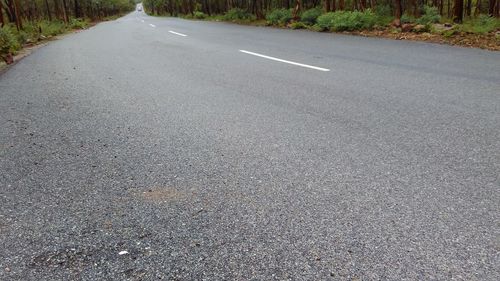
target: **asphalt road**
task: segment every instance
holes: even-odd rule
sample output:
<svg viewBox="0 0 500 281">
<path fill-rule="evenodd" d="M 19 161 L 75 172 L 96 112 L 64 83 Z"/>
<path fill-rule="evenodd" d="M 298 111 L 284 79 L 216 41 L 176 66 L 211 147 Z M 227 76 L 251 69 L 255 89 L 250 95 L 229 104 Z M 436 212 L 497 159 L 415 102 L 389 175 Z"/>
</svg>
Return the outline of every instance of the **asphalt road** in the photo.
<svg viewBox="0 0 500 281">
<path fill-rule="evenodd" d="M 103 23 L 40 48 L 0 76 L 0 280 L 473 280 L 500 280 L 500 53 L 432 44 L 206 22 L 151 17 L 136 12 L 115 21 Z"/>
</svg>

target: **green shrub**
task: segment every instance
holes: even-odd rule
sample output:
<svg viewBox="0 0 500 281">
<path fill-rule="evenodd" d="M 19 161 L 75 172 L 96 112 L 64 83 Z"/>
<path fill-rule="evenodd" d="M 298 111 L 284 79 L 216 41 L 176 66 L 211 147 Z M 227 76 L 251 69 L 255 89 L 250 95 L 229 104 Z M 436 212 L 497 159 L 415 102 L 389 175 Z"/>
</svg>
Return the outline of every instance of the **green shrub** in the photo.
<svg viewBox="0 0 500 281">
<path fill-rule="evenodd" d="M 300 19 L 301 21 L 302 22 L 310 25 L 314 25 L 315 24 L 317 19 L 322 13 L 322 9 L 320 8 L 313 8 L 303 12 Z"/>
<path fill-rule="evenodd" d="M 199 11 L 195 11 L 193 14 L 193 17 L 196 19 L 204 19 L 206 18 L 206 14 L 202 13 L 204 12 Z"/>
<path fill-rule="evenodd" d="M 40 21 L 39 25 L 42 31 L 42 35 L 47 36 L 54 36 L 65 32 L 66 31 L 66 27 L 63 21 Z"/>
<path fill-rule="evenodd" d="M 277 25 L 284 25 L 289 22 L 292 18 L 292 15 L 291 10 L 283 9 L 275 9 L 266 15 L 266 19 L 270 24 Z"/>
<path fill-rule="evenodd" d="M 72 29 L 83 29 L 87 28 L 88 24 L 86 20 L 84 19 L 72 18 L 69 23 L 69 27 Z"/>
<path fill-rule="evenodd" d="M 248 20 L 253 18 L 253 16 L 245 10 L 238 8 L 232 8 L 234 9 L 230 9 L 224 16 L 224 20 L 232 21 L 239 20 Z"/>
<path fill-rule="evenodd" d="M 401 17 L 401 23 L 403 24 L 414 23 L 415 21 L 415 17 L 411 15 L 410 15 L 405 12 Z"/>
<path fill-rule="evenodd" d="M 389 5 L 385 5 L 381 4 L 382 5 L 376 5 L 375 10 L 374 8 L 374 13 L 378 16 L 387 17 L 391 17 L 392 15 L 392 11 L 390 6 Z"/>
<path fill-rule="evenodd" d="M 308 28 L 308 25 L 304 24 L 306 23 L 300 22 L 294 22 L 290 24 L 290 28 L 293 29 L 303 29 Z"/>
<path fill-rule="evenodd" d="M 438 7 L 433 7 L 425 5 L 424 8 L 424 15 L 417 19 L 416 18 L 416 23 L 419 24 L 424 25 L 428 25 L 433 23 L 437 23 L 439 22 L 441 17 L 437 8 Z"/>
<path fill-rule="evenodd" d="M 491 32 L 497 30 L 495 29 L 500 29 L 500 19 L 497 19 L 493 17 L 490 17 L 486 15 L 480 15 L 478 18 L 464 21 L 462 25 L 457 25 L 459 30 L 459 31 L 471 33 L 476 33 L 483 34 Z"/>
<path fill-rule="evenodd" d="M 363 12 L 359 11 L 339 11 L 327 13 L 322 15 L 317 19 L 317 23 L 319 27 L 323 30 L 344 31 L 350 31 L 368 29 L 372 29 L 376 22 L 376 16 L 369 8 Z"/>
<path fill-rule="evenodd" d="M 9 26 L 5 26 L 1 28 L 0 29 L 0 55 L 5 55 L 10 53 L 14 53 L 19 50 L 21 46 L 16 37 Z"/>
</svg>

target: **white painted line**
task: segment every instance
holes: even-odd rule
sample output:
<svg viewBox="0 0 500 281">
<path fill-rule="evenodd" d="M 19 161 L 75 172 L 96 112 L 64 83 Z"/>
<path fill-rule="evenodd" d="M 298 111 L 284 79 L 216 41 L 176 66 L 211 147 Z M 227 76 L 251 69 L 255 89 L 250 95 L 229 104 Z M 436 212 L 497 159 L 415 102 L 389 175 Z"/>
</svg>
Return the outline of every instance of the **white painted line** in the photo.
<svg viewBox="0 0 500 281">
<path fill-rule="evenodd" d="M 157 27 L 153 24 L 149 24 L 150 26 L 154 28 L 155 27 Z"/>
<path fill-rule="evenodd" d="M 172 31 L 169 31 L 170 33 L 185 37 L 187 36 L 187 35 L 180 33 Z"/>
<path fill-rule="evenodd" d="M 145 22 L 142 18 L 141 21 L 142 22 L 144 23 Z"/>
<path fill-rule="evenodd" d="M 244 50 L 239 50 L 240 52 L 268 59 L 276 61 L 290 64 L 303 67 L 317 70 L 321 71 L 325 71 L 326 72 L 331 70 L 329 69 L 323 68 L 309 65 L 295 62 L 290 61 L 277 58 L 260 54 Z"/>
</svg>

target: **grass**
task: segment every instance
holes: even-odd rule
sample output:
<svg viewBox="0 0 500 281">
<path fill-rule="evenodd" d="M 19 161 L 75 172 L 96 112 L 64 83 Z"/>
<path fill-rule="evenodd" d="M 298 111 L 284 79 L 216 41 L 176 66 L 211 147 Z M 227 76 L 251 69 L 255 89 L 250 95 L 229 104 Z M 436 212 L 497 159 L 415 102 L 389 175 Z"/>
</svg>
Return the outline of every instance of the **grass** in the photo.
<svg viewBox="0 0 500 281">
<path fill-rule="evenodd" d="M 500 19 L 491 17 L 484 15 L 482 15 L 477 18 L 465 20 L 462 25 L 458 25 L 458 30 L 464 32 L 468 33 L 481 34 L 492 32 L 496 30 L 500 30 Z"/>
<path fill-rule="evenodd" d="M 67 24 L 61 21 L 50 21 L 44 20 L 33 22 L 27 22 L 23 23 L 23 29 L 18 31 L 13 25 L 6 25 L 0 29 L 0 57 L 3 58 L 9 54 L 16 54 L 25 44 L 33 44 L 51 37 L 62 34 L 71 30 L 87 28 L 90 24 L 90 20 L 86 19 L 80 19 L 72 18 Z"/>
</svg>

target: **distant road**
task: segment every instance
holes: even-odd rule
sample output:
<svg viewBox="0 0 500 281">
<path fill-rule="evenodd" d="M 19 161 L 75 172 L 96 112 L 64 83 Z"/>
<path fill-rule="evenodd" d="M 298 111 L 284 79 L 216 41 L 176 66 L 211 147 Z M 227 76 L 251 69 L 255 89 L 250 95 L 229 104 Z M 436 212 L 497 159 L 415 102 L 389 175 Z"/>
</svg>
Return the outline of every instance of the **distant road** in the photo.
<svg viewBox="0 0 500 281">
<path fill-rule="evenodd" d="M 0 280 L 482 280 L 500 280 L 500 53 L 432 44 L 177 19 L 152 17 L 136 12 L 48 44 L 0 75 Z"/>
</svg>

